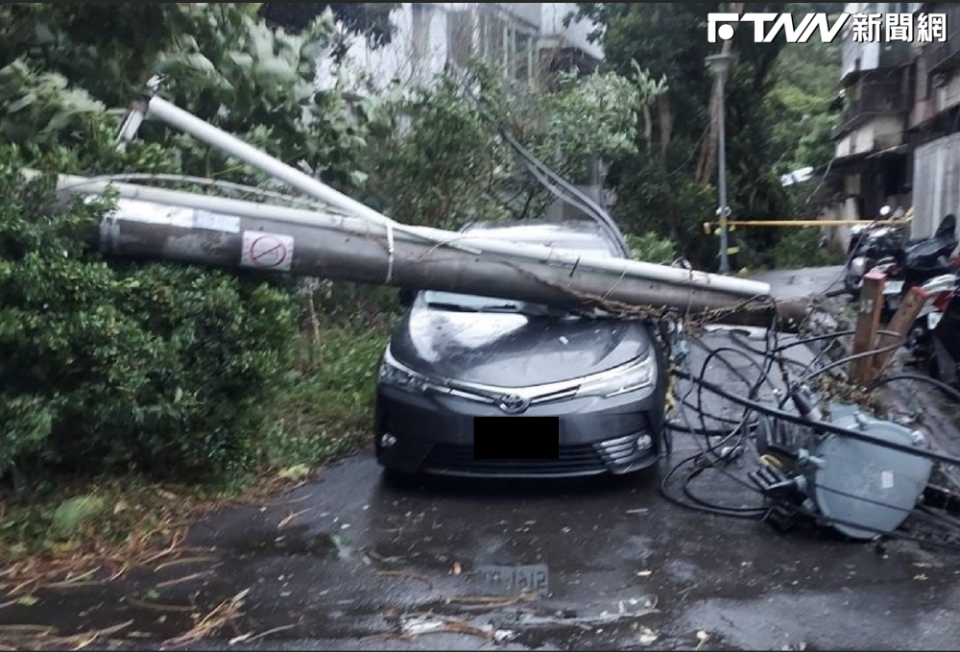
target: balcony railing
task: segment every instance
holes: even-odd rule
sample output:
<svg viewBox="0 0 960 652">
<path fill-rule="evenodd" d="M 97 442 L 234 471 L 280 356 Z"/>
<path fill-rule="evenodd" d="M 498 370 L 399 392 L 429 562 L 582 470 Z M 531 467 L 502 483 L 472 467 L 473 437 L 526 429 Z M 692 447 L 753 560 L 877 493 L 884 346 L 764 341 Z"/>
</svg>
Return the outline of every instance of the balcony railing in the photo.
<svg viewBox="0 0 960 652">
<path fill-rule="evenodd" d="M 863 81 L 846 91 L 854 95 L 842 113 L 838 126 L 834 129 L 834 138 L 838 137 L 877 117 L 903 115 L 909 108 L 908 97 L 899 78 L 879 81 Z"/>
</svg>

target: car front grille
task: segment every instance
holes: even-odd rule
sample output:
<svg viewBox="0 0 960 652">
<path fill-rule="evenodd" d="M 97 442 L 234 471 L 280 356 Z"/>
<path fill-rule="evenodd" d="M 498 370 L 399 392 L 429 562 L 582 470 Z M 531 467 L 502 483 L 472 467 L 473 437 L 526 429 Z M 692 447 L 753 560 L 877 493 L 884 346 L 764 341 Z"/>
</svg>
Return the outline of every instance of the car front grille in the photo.
<svg viewBox="0 0 960 652">
<path fill-rule="evenodd" d="M 594 444 L 560 446 L 558 459 L 528 460 L 521 459 L 487 460 L 476 460 L 471 446 L 445 444 L 435 444 L 426 458 L 422 467 L 425 472 L 436 473 L 502 476 L 563 476 L 592 475 L 606 472 L 612 467 L 627 465 L 638 457 L 635 444 L 641 432 L 629 436 Z"/>
</svg>

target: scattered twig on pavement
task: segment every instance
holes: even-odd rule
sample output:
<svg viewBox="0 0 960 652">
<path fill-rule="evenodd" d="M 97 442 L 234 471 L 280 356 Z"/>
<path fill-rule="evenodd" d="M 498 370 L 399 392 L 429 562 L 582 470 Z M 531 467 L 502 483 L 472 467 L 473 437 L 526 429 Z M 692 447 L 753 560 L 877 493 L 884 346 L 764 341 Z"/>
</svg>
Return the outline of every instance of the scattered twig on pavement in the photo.
<svg viewBox="0 0 960 652">
<path fill-rule="evenodd" d="M 401 618 L 401 636 L 413 637 L 432 634 L 461 634 L 485 639 L 498 644 L 510 640 L 515 637 L 514 632 L 497 629 L 490 625 L 477 625 L 463 620 L 429 614 L 405 616 Z"/>
<path fill-rule="evenodd" d="M 485 596 L 471 597 L 449 598 L 446 601 L 447 604 L 457 606 L 464 610 L 485 610 L 505 608 L 517 605 L 523 603 L 535 601 L 538 596 L 533 593 L 523 593 L 513 596 Z"/>
<path fill-rule="evenodd" d="M 12 564 L 0 574 L 0 592 L 12 597 L 43 590 L 66 589 L 76 589 L 109 583 L 122 576 L 132 568 L 150 566 L 162 561 L 154 570 L 158 571 L 177 564 L 195 563 L 217 560 L 209 555 L 210 549 L 191 548 L 181 547 L 186 535 L 186 530 L 170 533 L 157 530 L 128 541 L 126 545 L 107 554 L 97 553 L 81 554 L 71 558 L 59 559 L 48 559 L 34 557 Z M 158 551 L 151 540 L 161 535 L 165 537 L 164 548 Z M 194 555 L 189 558 L 183 558 L 187 555 Z"/>
<path fill-rule="evenodd" d="M 298 517 L 307 513 L 313 510 L 313 508 L 308 508 L 297 512 L 292 512 L 288 514 L 285 518 L 281 520 L 277 527 L 281 529 L 285 528 L 291 522 Z"/>
<path fill-rule="evenodd" d="M 154 568 L 155 573 L 168 568 L 179 565 L 214 562 L 219 560 L 215 557 L 208 556 L 204 557 L 194 557 L 177 559 L 162 563 Z"/>
<path fill-rule="evenodd" d="M 193 628 L 184 634 L 166 642 L 167 646 L 179 647 L 193 644 L 219 631 L 226 625 L 231 625 L 236 628 L 235 618 L 241 615 L 240 611 L 251 589 L 246 589 L 229 600 L 223 602 L 205 616 L 197 620 Z"/>
<path fill-rule="evenodd" d="M 402 562 L 402 558 L 396 557 L 385 557 L 373 550 L 364 551 L 364 555 L 373 561 L 380 563 L 389 564 L 394 564 Z"/>
<path fill-rule="evenodd" d="M 111 636 L 131 626 L 135 622 L 131 620 L 122 624 L 103 629 L 66 636 L 60 636 L 55 629 L 51 627 L 27 625 L 10 625 L 0 626 L 0 635 L 4 635 L 9 640 L 18 643 L 20 647 L 0 647 L 7 650 L 41 650 L 45 649 L 64 650 L 83 650 L 98 642 L 105 642 Z"/>
<path fill-rule="evenodd" d="M 174 605 L 170 605 L 143 601 L 129 596 L 124 599 L 131 606 L 138 608 L 156 611 L 162 611 L 186 613 L 195 611 L 194 606 Z"/>
<path fill-rule="evenodd" d="M 267 637 L 280 632 L 287 631 L 296 627 L 296 625 L 287 625 L 274 628 L 255 635 L 249 634 L 245 634 L 230 640 L 230 644 L 233 645 L 242 642 L 250 643 Z"/>
<path fill-rule="evenodd" d="M 167 588 L 178 585 L 191 582 L 195 580 L 208 577 L 212 574 L 212 570 L 203 571 L 195 573 L 176 579 L 163 582 L 157 584 L 157 588 Z"/>
<path fill-rule="evenodd" d="M 656 607 L 656 601 L 649 602 L 644 609 L 637 611 L 628 611 L 624 602 L 620 600 L 616 614 L 605 612 L 595 616 L 571 617 L 563 617 L 541 616 L 530 614 L 522 614 L 518 622 L 522 626 L 536 627 L 541 626 L 570 626 L 586 628 L 610 624 L 626 620 L 634 620 L 658 613 L 660 612 Z"/>
<path fill-rule="evenodd" d="M 433 583 L 429 578 L 423 575 L 402 571 L 378 571 L 376 574 L 383 577 L 392 577 L 419 581 L 427 585 L 431 589 L 433 589 Z"/>
</svg>

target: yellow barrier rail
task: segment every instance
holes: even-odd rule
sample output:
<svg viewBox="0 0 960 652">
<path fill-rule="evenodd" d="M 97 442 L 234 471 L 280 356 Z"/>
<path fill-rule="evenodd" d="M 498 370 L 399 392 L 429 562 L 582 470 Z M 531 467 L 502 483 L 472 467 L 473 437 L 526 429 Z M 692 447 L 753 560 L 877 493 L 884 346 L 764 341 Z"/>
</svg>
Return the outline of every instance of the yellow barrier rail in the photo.
<svg viewBox="0 0 960 652">
<path fill-rule="evenodd" d="M 858 221 L 844 220 L 775 220 L 743 221 L 727 220 L 728 227 L 849 227 L 861 225 L 867 226 L 871 225 L 878 226 L 908 225 L 912 218 L 903 218 L 895 220 L 884 220 L 872 221 L 862 220 Z M 703 222 L 704 232 L 709 235 L 714 229 L 722 226 L 722 222 Z"/>
</svg>

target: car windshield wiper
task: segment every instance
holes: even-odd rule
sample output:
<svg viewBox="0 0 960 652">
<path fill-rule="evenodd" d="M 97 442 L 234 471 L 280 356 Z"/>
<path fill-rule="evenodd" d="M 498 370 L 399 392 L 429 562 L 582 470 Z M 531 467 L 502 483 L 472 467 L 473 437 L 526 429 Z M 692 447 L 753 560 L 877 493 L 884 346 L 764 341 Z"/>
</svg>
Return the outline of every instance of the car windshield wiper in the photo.
<svg viewBox="0 0 960 652">
<path fill-rule="evenodd" d="M 534 304 L 521 304 L 511 303 L 474 306 L 456 303 L 438 302 L 428 302 L 427 307 L 435 309 L 453 312 L 471 313 L 514 314 L 536 317 L 553 315 L 558 316 L 571 316 L 578 317 L 582 315 L 564 310 L 554 309 L 544 306 L 538 306 Z"/>
<path fill-rule="evenodd" d="M 517 304 L 494 304 L 481 307 L 478 311 L 480 312 L 501 313 L 521 313 L 525 312 L 524 308 Z"/>
<path fill-rule="evenodd" d="M 478 308 L 461 304 L 437 302 L 427 303 L 427 307 L 435 309 L 453 312 L 459 312 L 474 313 L 481 312 Z"/>
<path fill-rule="evenodd" d="M 515 314 L 533 317 L 554 316 L 570 316 L 569 311 L 536 304 L 500 304 L 484 306 L 477 312 L 486 313 Z"/>
</svg>

